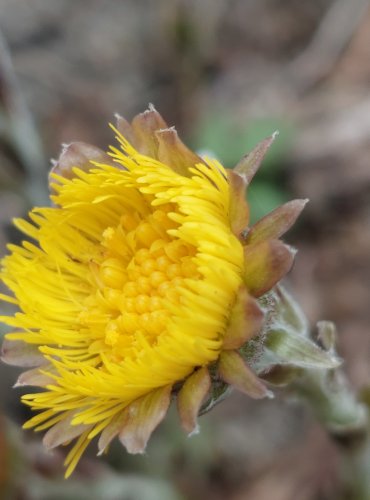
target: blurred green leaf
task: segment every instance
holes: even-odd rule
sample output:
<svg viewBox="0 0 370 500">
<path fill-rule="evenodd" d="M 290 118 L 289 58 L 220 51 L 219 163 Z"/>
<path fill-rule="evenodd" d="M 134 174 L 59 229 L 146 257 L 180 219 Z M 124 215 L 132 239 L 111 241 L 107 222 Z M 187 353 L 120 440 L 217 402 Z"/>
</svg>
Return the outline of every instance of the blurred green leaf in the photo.
<svg viewBox="0 0 370 500">
<path fill-rule="evenodd" d="M 278 129 L 279 135 L 264 159 L 260 170 L 248 190 L 248 199 L 251 209 L 251 221 L 254 222 L 288 200 L 289 197 L 281 185 L 279 170 L 283 164 L 284 157 L 292 140 L 293 131 L 290 125 L 283 118 L 270 117 L 254 119 L 245 124 L 238 123 L 233 116 L 221 109 L 215 109 L 202 118 L 195 128 L 195 137 L 192 145 L 201 152 L 206 151 L 210 156 L 215 155 L 226 167 L 232 167 L 236 165 L 242 156 L 249 152 L 262 140 Z"/>
<path fill-rule="evenodd" d="M 279 131 L 279 137 L 264 160 L 263 167 L 264 175 L 280 162 L 286 151 L 292 139 L 292 130 L 288 123 L 283 119 L 272 117 L 254 119 L 245 124 L 240 124 L 229 114 L 223 110 L 213 110 L 201 119 L 199 124 L 195 128 L 195 133 L 193 145 L 196 149 L 208 150 L 215 154 L 226 167 L 233 167 L 238 162 L 240 158 L 253 148 L 259 142 L 277 130 Z"/>
<path fill-rule="evenodd" d="M 283 188 L 279 187 L 278 185 L 271 182 L 254 180 L 248 189 L 247 194 L 248 203 L 249 203 L 251 211 L 251 222 L 253 223 L 280 205 L 288 201 L 289 197 Z"/>
</svg>

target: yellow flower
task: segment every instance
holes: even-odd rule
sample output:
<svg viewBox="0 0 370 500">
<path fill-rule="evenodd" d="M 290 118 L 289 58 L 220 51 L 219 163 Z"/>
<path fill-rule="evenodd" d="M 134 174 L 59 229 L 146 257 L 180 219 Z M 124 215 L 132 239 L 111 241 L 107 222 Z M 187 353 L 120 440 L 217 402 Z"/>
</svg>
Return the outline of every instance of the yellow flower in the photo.
<svg viewBox="0 0 370 500">
<path fill-rule="evenodd" d="M 255 298 L 272 288 L 291 266 L 294 252 L 277 239 L 294 221 L 304 204 L 297 200 L 278 209 L 247 231 L 248 211 L 244 191 L 272 140 L 264 141 L 231 172 L 226 171 L 217 160 L 200 158 L 188 149 L 154 109 L 150 109 L 135 118 L 131 125 L 119 117 L 116 131 L 120 149 L 112 148 L 108 154 L 80 142 L 66 147 L 51 174 L 53 207 L 34 208 L 29 215 L 30 221 L 16 220 L 16 226 L 28 237 L 21 246 L 9 245 L 10 254 L 2 260 L 1 279 L 12 292 L 12 296 L 2 295 L 1 299 L 15 304 L 19 310 L 14 316 L 3 316 L 1 320 L 16 330 L 7 335 L 3 345 L 3 361 L 31 368 L 19 377 L 18 385 L 42 386 L 42 391 L 23 396 L 22 401 L 38 412 L 24 427 L 45 430 L 44 444 L 50 448 L 76 440 L 66 459 L 67 477 L 72 472 L 88 443 L 99 434 L 98 448 L 101 454 L 116 435 L 130 453 L 142 453 L 152 432 L 166 414 L 172 396 L 176 396 L 182 426 L 189 434 L 196 429 L 198 413 L 211 387 L 219 378 L 254 397 L 268 396 L 267 388 L 245 364 L 237 350 L 262 328 L 263 314 Z"/>
</svg>

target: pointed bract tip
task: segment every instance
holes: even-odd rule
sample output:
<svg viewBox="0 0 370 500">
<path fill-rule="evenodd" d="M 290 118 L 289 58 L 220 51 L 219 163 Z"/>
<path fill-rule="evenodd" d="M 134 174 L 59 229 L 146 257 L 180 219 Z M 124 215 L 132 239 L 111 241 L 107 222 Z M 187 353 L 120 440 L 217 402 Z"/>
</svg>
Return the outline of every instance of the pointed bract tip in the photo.
<svg viewBox="0 0 370 500">
<path fill-rule="evenodd" d="M 292 227 L 303 210 L 308 200 L 306 199 L 297 199 L 286 203 L 278 207 L 263 217 L 252 226 L 249 231 L 244 240 L 246 244 L 255 244 L 262 241 L 270 239 L 278 239 Z"/>
<path fill-rule="evenodd" d="M 258 170 L 263 160 L 272 144 L 277 136 L 277 132 L 274 132 L 272 135 L 264 139 L 257 144 L 252 151 L 245 155 L 238 163 L 233 170 L 237 173 L 243 176 L 248 185 Z"/>
<path fill-rule="evenodd" d="M 285 243 L 285 245 L 286 247 L 293 257 L 294 258 L 298 252 L 298 249 L 292 246 Z"/>
<path fill-rule="evenodd" d="M 156 131 L 156 134 L 160 134 L 164 133 L 173 132 L 177 133 L 176 128 L 175 126 L 169 126 L 171 127 L 161 128 Z"/>
<path fill-rule="evenodd" d="M 189 169 L 198 163 L 202 163 L 202 159 L 199 157 L 184 144 L 179 138 L 175 127 L 170 127 L 166 126 L 161 126 L 155 131 L 155 135 L 158 146 L 158 150 L 157 152 L 159 161 L 163 163 L 171 166 L 172 170 L 185 177 L 190 175 Z"/>
<path fill-rule="evenodd" d="M 51 184 L 55 184 L 55 179 L 52 178 L 53 174 L 69 179 L 75 178 L 76 174 L 75 169 L 77 168 L 86 172 L 93 168 L 95 163 L 102 163 L 113 166 L 117 166 L 107 153 L 92 145 L 80 141 L 67 144 L 66 143 L 62 144 L 62 149 L 58 159 L 53 165 L 49 175 L 50 175 Z"/>
<path fill-rule="evenodd" d="M 200 427 L 199 425 L 195 425 L 197 426 L 189 433 L 188 433 L 187 437 L 190 438 L 193 436 L 194 436 L 200 433 Z"/>
<path fill-rule="evenodd" d="M 244 361 L 240 354 L 236 351 L 222 351 L 222 352 L 219 358 L 218 369 L 221 379 L 235 388 L 240 391 L 255 399 L 261 399 L 267 397 L 271 398 L 271 391 L 269 391 L 264 383 L 252 370 Z"/>
</svg>

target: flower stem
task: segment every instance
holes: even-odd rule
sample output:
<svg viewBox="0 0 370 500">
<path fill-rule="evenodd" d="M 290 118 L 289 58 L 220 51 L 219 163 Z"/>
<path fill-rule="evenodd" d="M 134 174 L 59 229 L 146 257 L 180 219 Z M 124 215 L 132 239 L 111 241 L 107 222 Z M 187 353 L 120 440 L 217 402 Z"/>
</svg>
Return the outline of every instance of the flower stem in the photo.
<svg viewBox="0 0 370 500">
<path fill-rule="evenodd" d="M 264 378 L 272 383 L 286 386 L 288 390 L 307 403 L 318 419 L 326 429 L 338 448 L 341 458 L 340 476 L 342 481 L 343 500 L 370 500 L 370 430 L 369 405 L 366 400 L 362 402 L 350 384 L 335 350 L 336 334 L 334 323 L 323 321 L 318 323 L 318 335 L 315 339 L 310 333 L 307 320 L 295 299 L 280 286 L 269 296 L 266 305 L 269 311 L 269 320 L 266 326 L 264 344 L 265 350 L 260 362 L 260 370 L 265 372 Z"/>
<path fill-rule="evenodd" d="M 351 388 L 342 370 L 337 368 L 330 370 L 304 370 L 299 378 L 292 383 L 291 388 L 303 399 L 308 403 L 318 419 L 322 423 L 337 446 L 341 457 L 341 472 L 340 476 L 342 480 L 343 500 L 370 500 L 370 449 L 369 416 L 366 406 L 358 400 L 354 392 Z"/>
</svg>

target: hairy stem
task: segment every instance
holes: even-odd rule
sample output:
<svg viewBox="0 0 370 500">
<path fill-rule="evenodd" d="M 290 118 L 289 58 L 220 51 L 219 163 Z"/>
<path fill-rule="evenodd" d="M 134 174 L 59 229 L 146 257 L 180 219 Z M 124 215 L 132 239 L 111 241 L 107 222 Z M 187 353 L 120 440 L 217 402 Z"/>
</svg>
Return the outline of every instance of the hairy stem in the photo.
<svg viewBox="0 0 370 500">
<path fill-rule="evenodd" d="M 268 381 L 274 384 L 285 386 L 292 392 L 307 403 L 337 445 L 342 459 L 342 468 L 340 476 L 343 481 L 343 500 L 370 500 L 370 425 L 368 401 L 362 402 L 351 386 L 342 368 L 342 364 L 335 351 L 336 333 L 334 323 L 322 321 L 318 323 L 318 334 L 315 339 L 311 334 L 306 317 L 292 296 L 281 287 L 277 287 L 264 300 L 262 304 L 266 308 L 268 320 L 264 334 L 264 352 L 256 367 L 258 372 Z"/>
<path fill-rule="evenodd" d="M 370 500 L 370 450 L 369 417 L 367 407 L 358 400 L 341 369 L 331 370 L 304 370 L 301 377 L 294 381 L 291 386 L 298 396 L 305 400 L 327 430 L 339 449 L 342 469 L 340 476 L 343 482 L 343 500 Z"/>
</svg>

